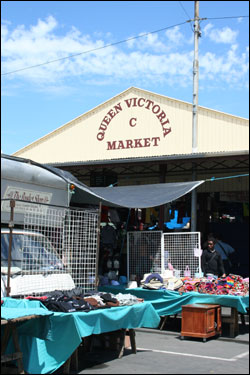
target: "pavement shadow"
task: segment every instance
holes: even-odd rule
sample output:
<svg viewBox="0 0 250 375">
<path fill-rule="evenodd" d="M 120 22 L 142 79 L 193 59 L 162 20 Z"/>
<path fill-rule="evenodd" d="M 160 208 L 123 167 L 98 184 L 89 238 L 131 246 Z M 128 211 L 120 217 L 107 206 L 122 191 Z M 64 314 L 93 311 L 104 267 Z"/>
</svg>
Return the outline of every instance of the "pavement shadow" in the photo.
<svg viewBox="0 0 250 375">
<path fill-rule="evenodd" d="M 163 325 L 162 330 L 163 332 L 176 333 L 181 333 L 181 317 L 169 316 L 166 320 L 164 326 Z M 239 331 L 238 336 L 245 335 L 249 335 L 249 323 L 243 324 L 239 322 Z M 222 332 L 221 337 L 230 338 L 230 327 L 229 323 L 222 323 Z"/>
</svg>

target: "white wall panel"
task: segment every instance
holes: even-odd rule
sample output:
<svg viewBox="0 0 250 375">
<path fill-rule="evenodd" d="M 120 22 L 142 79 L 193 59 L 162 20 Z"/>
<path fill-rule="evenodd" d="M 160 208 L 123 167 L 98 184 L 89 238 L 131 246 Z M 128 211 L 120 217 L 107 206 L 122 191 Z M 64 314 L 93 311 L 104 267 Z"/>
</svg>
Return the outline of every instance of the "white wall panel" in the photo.
<svg viewBox="0 0 250 375">
<path fill-rule="evenodd" d="M 14 155 L 31 159 L 43 163 L 56 163 L 93 160 L 104 160 L 165 155 L 192 154 L 192 104 L 187 103 L 134 88 L 131 88 L 75 119 L 15 153 Z M 199 108 L 198 115 L 198 147 L 197 152 L 209 152 L 247 150 L 249 146 L 249 124 L 248 120 L 229 115 L 204 108 Z"/>
</svg>

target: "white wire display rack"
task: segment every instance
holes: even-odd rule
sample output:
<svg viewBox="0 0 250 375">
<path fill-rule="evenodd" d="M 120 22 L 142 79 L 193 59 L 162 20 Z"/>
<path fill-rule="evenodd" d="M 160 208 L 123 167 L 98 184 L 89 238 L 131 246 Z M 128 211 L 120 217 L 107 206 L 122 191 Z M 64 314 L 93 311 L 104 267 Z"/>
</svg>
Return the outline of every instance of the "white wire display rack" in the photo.
<svg viewBox="0 0 250 375">
<path fill-rule="evenodd" d="M 162 269 L 162 231 L 141 231 L 137 232 L 127 232 L 127 275 L 129 281 L 134 279 L 139 280 L 143 279 L 143 275 L 154 271 L 160 273 Z"/>
<path fill-rule="evenodd" d="M 81 210 L 48 208 L 44 211 L 44 207 L 31 207 L 26 208 L 24 218 L 24 228 L 28 234 L 24 237 L 21 271 L 23 275 L 48 275 L 56 280 L 57 289 L 64 290 L 71 289 L 72 287 L 82 287 L 84 292 L 95 289 L 96 281 L 96 271 L 98 227 L 98 213 Z M 39 285 L 34 285 L 35 294 L 39 294 L 44 288 L 41 284 L 45 278 L 37 277 L 31 280 Z M 63 274 L 70 276 L 72 283 L 69 283 L 66 276 L 62 277 Z"/>
<path fill-rule="evenodd" d="M 161 231 L 140 231 L 136 232 L 127 232 L 127 274 L 128 280 L 142 280 L 144 274 L 155 272 L 163 274 L 169 263 L 173 266 L 174 270 L 178 270 L 180 277 L 184 277 L 184 272 L 187 266 L 190 272 L 190 276 L 194 277 L 197 272 L 201 273 L 201 260 L 200 237 L 200 232 L 187 232 L 165 233 Z"/>
<path fill-rule="evenodd" d="M 191 277 L 195 277 L 194 276 L 196 272 L 201 272 L 201 263 L 200 236 L 200 232 L 178 232 L 174 233 L 163 233 L 164 241 L 164 254 L 165 264 L 170 263 L 172 264 L 173 268 L 180 271 L 180 275 L 182 278 L 187 267 L 190 271 Z"/>
</svg>

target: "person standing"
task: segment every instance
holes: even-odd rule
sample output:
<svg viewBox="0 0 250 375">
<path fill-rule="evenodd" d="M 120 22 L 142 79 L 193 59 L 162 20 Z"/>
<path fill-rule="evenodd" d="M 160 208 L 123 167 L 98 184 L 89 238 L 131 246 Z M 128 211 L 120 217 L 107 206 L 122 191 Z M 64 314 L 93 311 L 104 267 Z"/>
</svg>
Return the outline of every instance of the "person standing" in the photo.
<svg viewBox="0 0 250 375">
<path fill-rule="evenodd" d="M 216 241 L 214 237 L 209 237 L 207 241 L 207 248 L 203 250 L 201 258 L 201 267 L 204 274 L 204 275 L 211 274 L 215 276 L 216 278 L 219 277 L 224 277 L 226 276 L 224 267 L 223 262 L 221 256 L 215 249 L 215 245 Z"/>
</svg>

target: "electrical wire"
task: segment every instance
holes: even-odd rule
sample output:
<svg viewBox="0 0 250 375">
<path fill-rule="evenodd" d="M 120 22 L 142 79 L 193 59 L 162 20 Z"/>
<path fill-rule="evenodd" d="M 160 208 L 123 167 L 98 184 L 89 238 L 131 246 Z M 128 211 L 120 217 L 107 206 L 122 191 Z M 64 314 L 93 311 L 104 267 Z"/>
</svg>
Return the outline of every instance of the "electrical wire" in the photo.
<svg viewBox="0 0 250 375">
<path fill-rule="evenodd" d="M 186 15 L 189 17 L 190 20 L 191 18 L 185 9 L 181 1 L 179 1 L 179 3 L 181 6 Z"/>
<path fill-rule="evenodd" d="M 226 17 L 215 17 L 203 18 L 204 20 L 208 20 L 223 19 L 227 19 L 242 18 L 249 18 L 249 16 L 230 16 Z"/>
<path fill-rule="evenodd" d="M 184 7 L 181 1 L 179 1 L 179 3 L 185 13 L 190 20 L 191 18 Z M 193 28 L 192 24 L 190 23 L 191 30 L 194 31 Z"/>
</svg>

